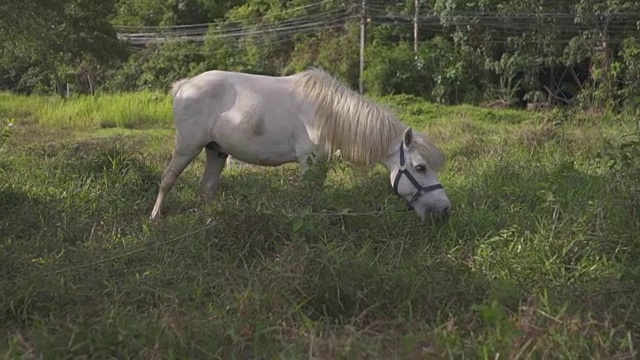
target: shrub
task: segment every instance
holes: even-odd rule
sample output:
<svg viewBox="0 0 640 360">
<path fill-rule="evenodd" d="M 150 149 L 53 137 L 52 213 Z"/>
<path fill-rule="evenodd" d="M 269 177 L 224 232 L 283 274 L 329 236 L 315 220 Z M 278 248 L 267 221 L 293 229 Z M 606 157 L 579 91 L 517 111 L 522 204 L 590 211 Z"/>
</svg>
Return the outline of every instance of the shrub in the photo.
<svg viewBox="0 0 640 360">
<path fill-rule="evenodd" d="M 432 101 L 449 104 L 465 102 L 474 102 L 480 99 L 482 67 L 475 63 L 472 51 L 468 48 L 454 45 L 452 42 L 441 37 L 436 37 L 427 41 L 420 46 L 417 53 L 413 51 L 412 45 L 403 41 L 395 46 L 375 44 L 369 47 L 367 57 L 368 61 L 365 71 L 364 78 L 368 89 L 378 95 L 398 94 L 397 93 L 420 96 Z"/>
</svg>

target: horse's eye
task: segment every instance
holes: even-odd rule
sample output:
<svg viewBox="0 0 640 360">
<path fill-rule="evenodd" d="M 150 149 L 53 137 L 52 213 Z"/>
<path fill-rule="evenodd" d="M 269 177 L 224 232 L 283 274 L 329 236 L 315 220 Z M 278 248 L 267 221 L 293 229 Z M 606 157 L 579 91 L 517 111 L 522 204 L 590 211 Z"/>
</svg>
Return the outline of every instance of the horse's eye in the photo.
<svg viewBox="0 0 640 360">
<path fill-rule="evenodd" d="M 426 167 L 423 165 L 416 165 L 415 168 L 416 171 L 419 172 L 424 172 L 426 171 Z"/>
</svg>

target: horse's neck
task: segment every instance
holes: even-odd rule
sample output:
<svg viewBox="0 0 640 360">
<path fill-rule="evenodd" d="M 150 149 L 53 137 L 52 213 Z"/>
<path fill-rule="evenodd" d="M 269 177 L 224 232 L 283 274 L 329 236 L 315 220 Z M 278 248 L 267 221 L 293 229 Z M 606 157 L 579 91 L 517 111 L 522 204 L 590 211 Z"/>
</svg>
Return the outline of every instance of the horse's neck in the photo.
<svg viewBox="0 0 640 360">
<path fill-rule="evenodd" d="M 377 162 L 384 166 L 390 173 L 394 169 L 399 165 L 399 160 L 398 155 L 400 143 L 399 141 L 393 143 L 388 150 L 387 155 Z"/>
</svg>

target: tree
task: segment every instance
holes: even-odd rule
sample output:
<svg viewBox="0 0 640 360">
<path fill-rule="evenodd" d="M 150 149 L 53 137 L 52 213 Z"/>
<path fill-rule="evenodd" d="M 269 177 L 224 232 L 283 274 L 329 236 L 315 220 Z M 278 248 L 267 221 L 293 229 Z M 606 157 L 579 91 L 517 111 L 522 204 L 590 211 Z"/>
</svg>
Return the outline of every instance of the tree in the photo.
<svg viewBox="0 0 640 360">
<path fill-rule="evenodd" d="M 105 0 L 98 2 L 90 0 L 44 0 L 24 1 L 10 0 L 1 4 L 0 38 L 3 50 L 0 56 L 0 68 L 12 72 L 14 77 L 18 77 L 17 84 L 18 89 L 22 85 L 28 92 L 39 85 L 46 87 L 54 85 L 57 92 L 62 95 L 65 91 L 65 83 L 81 84 L 79 77 L 86 79 L 89 88 L 93 89 L 95 78 L 111 63 L 125 57 L 124 44 L 117 39 L 117 35 L 108 18 L 114 13 L 116 0 Z"/>
</svg>

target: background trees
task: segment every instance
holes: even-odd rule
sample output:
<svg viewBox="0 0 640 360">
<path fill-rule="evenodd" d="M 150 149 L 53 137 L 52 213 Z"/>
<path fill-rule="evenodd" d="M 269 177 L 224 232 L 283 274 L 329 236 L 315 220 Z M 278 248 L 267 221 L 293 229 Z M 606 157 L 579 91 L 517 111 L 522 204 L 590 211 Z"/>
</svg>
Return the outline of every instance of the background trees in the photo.
<svg viewBox="0 0 640 360">
<path fill-rule="evenodd" d="M 116 0 L 107 0 L 96 2 L 89 0 L 37 0 L 33 1 L 9 0 L 0 5 L 0 38 L 3 50 L 0 54 L 0 88 L 27 92 L 57 92 L 64 95 L 67 84 L 73 84 L 76 92 L 93 92 L 105 82 L 108 71 L 115 68 L 119 62 L 126 60 L 125 44 L 117 40 L 115 30 L 110 21 L 110 16 L 114 13 Z"/>
<path fill-rule="evenodd" d="M 145 88 L 164 90 L 173 80 L 211 69 L 224 69 L 276 75 L 290 74 L 310 66 L 324 67 L 356 89 L 358 81 L 360 2 L 353 0 L 107 0 L 99 2 L 88 0 L 43 0 L 27 1 L 7 0 L 0 5 L 0 89 L 24 92 L 58 92 L 89 93 L 95 91 L 129 91 Z M 472 3 L 460 0 L 419 0 L 418 5 L 418 44 L 416 52 L 412 41 L 416 0 L 395 1 L 371 0 L 367 4 L 366 60 L 364 78 L 366 91 L 379 94 L 402 93 L 419 96 L 441 103 L 487 103 L 522 106 L 526 103 L 570 104 L 599 109 L 614 109 L 637 106 L 640 93 L 640 52 L 637 41 L 640 10 L 637 2 L 618 0 L 483 0 Z"/>
</svg>

